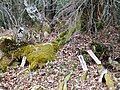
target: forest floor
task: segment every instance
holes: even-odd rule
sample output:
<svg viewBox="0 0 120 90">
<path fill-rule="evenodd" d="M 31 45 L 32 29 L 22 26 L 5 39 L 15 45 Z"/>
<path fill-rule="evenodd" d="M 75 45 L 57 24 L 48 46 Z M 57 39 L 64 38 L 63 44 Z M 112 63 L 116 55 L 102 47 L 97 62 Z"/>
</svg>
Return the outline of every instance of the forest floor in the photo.
<svg viewBox="0 0 120 90">
<path fill-rule="evenodd" d="M 103 30 L 96 34 L 96 35 L 94 38 L 92 35 L 84 33 L 75 32 L 73 36 L 71 37 L 71 41 L 68 43 L 58 52 L 56 60 L 54 62 L 50 62 L 46 64 L 44 68 L 40 69 L 37 69 L 36 71 L 29 73 L 22 72 L 27 66 L 23 67 L 25 68 L 15 67 L 9 67 L 7 71 L 1 75 L 0 90 L 36 90 L 38 89 L 33 89 L 33 87 L 39 87 L 39 89 L 37 90 L 59 90 L 58 87 L 61 81 L 63 81 L 66 75 L 68 75 L 73 69 L 73 72 L 67 84 L 68 90 L 109 90 L 105 83 L 101 83 L 97 81 L 100 77 L 97 70 L 98 67 L 96 63 L 90 58 L 88 60 L 90 61 L 87 61 L 88 73 L 87 79 L 85 81 L 81 81 L 81 76 L 83 72 L 80 62 L 77 56 L 78 56 L 77 48 L 85 48 L 83 49 L 89 48 L 91 41 L 95 41 L 103 43 L 106 47 L 108 47 L 112 46 L 112 50 L 110 56 L 111 54 L 112 59 L 119 59 L 120 62 L 120 35 L 119 37 L 120 32 L 116 29 L 114 27 L 110 27 L 105 30 Z M 108 68 L 108 69 L 115 78 L 117 78 L 117 82 L 116 80 L 115 83 L 116 90 L 120 90 L 120 68 L 119 70 L 115 70 L 115 67 L 110 67 L 112 68 Z M 55 36 L 55 38 L 57 34 L 55 33 L 53 33 L 49 36 L 48 41 L 51 41 L 54 37 L 52 36 Z M 105 59 L 103 58 L 101 59 L 100 57 L 100 60 L 105 61 Z"/>
</svg>

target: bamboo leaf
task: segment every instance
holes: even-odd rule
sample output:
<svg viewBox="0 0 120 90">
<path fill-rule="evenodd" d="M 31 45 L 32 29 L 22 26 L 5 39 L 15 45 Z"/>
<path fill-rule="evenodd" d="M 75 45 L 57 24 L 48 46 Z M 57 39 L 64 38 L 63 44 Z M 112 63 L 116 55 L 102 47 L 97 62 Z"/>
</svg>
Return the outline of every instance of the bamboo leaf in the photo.
<svg viewBox="0 0 120 90">
<path fill-rule="evenodd" d="M 64 79 L 64 81 L 60 82 L 59 85 L 58 90 L 68 90 L 67 87 L 67 83 L 71 76 L 73 72 L 72 70 Z"/>
<path fill-rule="evenodd" d="M 82 82 L 83 81 L 87 79 L 88 71 L 84 71 L 81 77 Z"/>
<path fill-rule="evenodd" d="M 42 89 L 38 89 L 41 87 L 38 85 L 34 85 L 36 86 L 33 86 L 31 90 L 40 90 Z"/>
<path fill-rule="evenodd" d="M 65 76 L 64 83 L 63 90 L 68 90 L 67 87 L 67 83 L 71 76 L 73 72 L 72 70 L 66 77 Z"/>
<path fill-rule="evenodd" d="M 110 72 L 106 73 L 105 76 L 106 84 L 109 88 L 109 90 L 115 90 L 114 83 L 114 82 L 110 73 Z"/>
<path fill-rule="evenodd" d="M 63 82 L 59 82 L 58 90 L 63 90 L 64 82 L 62 81 Z"/>
<path fill-rule="evenodd" d="M 70 78 L 73 72 L 72 70 L 66 77 L 65 76 L 64 82 L 68 82 L 68 81 Z"/>
<path fill-rule="evenodd" d="M 0 40 L 2 40 L 7 39 L 12 40 L 12 37 L 10 36 L 0 36 Z"/>
<path fill-rule="evenodd" d="M 64 83 L 63 90 L 68 90 L 67 85 L 67 83 L 68 82 Z"/>
</svg>

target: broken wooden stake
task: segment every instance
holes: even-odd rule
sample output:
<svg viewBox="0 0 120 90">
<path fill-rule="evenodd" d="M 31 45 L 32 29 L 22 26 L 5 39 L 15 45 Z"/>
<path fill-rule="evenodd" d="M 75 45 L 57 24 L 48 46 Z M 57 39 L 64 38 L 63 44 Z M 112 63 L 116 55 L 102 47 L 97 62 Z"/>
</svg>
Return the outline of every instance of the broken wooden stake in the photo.
<svg viewBox="0 0 120 90">
<path fill-rule="evenodd" d="M 83 55 L 79 55 L 78 57 L 82 66 L 83 71 L 84 71 L 81 77 L 81 80 L 86 80 L 87 78 L 88 73 L 88 69 L 85 61 Z"/>
<path fill-rule="evenodd" d="M 102 63 L 101 62 L 93 52 L 92 50 L 87 50 L 88 53 L 92 58 L 98 65 Z"/>
<path fill-rule="evenodd" d="M 27 57 L 23 56 L 22 61 L 20 67 L 24 67 L 26 62 L 26 58 Z"/>
</svg>

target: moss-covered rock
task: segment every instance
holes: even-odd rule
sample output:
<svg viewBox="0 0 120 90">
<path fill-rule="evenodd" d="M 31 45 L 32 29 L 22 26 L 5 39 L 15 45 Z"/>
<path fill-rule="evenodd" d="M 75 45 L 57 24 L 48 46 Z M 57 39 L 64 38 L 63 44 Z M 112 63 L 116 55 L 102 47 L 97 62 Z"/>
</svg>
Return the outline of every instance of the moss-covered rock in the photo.
<svg viewBox="0 0 120 90">
<path fill-rule="evenodd" d="M 4 71 L 2 72 L 6 71 L 7 67 L 10 63 L 10 59 L 9 61 L 8 57 L 5 56 L 1 58 L 0 61 L 0 71 Z"/>
<path fill-rule="evenodd" d="M 1 50 L 8 54 L 10 54 L 11 57 L 12 55 L 14 59 L 16 59 L 24 56 L 26 57 L 28 62 L 29 62 L 29 68 L 30 70 L 34 69 L 39 65 L 41 66 L 45 64 L 46 62 L 54 60 L 56 56 L 56 54 L 60 48 L 66 44 L 70 39 L 73 34 L 77 29 L 77 28 L 81 26 L 80 25 L 79 23 L 81 22 L 78 22 L 76 23 L 72 26 L 68 27 L 66 31 L 64 31 L 58 35 L 58 37 L 56 39 L 49 43 L 38 44 L 32 45 L 23 45 L 16 48 L 15 48 L 16 46 L 14 46 L 14 43 L 15 42 L 11 42 L 11 40 L 5 41 L 3 44 L 2 43 L 0 49 L 2 49 L 2 47 L 6 50 Z M 7 60 L 8 60 L 6 55 L 6 59 L 4 56 L 2 60 L 3 62 Z M 3 47 L 8 46 L 9 48 L 7 50 Z M 7 64 L 9 63 L 5 64 L 5 67 L 10 64 Z M 9 46 L 8 41 L 13 44 L 10 44 Z M 11 47 L 14 47 L 15 49 L 11 49 Z M 2 66 L 1 64 L 1 67 L 4 67 L 4 65 Z M 6 38 L 4 39 L 6 40 Z M 10 46 L 11 45 L 13 46 Z M 16 43 L 15 44 L 16 45 Z"/>
<path fill-rule="evenodd" d="M 34 45 L 28 45 L 20 48 L 14 52 L 13 53 L 14 58 L 22 56 L 26 56 L 27 58 L 27 60 L 29 63 L 30 64 L 29 69 L 33 69 L 38 65 L 42 65 L 49 61 L 51 61 L 55 59 L 57 51 L 59 50 L 59 48 L 55 42 L 53 42 L 51 43 L 38 44 Z"/>
<path fill-rule="evenodd" d="M 37 44 L 33 45 L 28 45 L 20 48 L 13 52 L 13 55 L 16 59 L 16 57 L 25 56 L 26 56 L 27 60 L 28 61 L 30 65 L 29 64 L 29 69 L 33 69 L 38 65 L 42 66 L 43 65 L 47 62 L 50 61 L 54 60 L 56 56 L 56 54 L 60 48 L 66 44 L 70 39 L 70 38 L 77 29 L 78 25 L 79 24 L 75 25 L 77 24 L 73 25 L 73 27 L 70 27 L 65 31 L 59 34 L 57 38 L 50 43 Z"/>
</svg>

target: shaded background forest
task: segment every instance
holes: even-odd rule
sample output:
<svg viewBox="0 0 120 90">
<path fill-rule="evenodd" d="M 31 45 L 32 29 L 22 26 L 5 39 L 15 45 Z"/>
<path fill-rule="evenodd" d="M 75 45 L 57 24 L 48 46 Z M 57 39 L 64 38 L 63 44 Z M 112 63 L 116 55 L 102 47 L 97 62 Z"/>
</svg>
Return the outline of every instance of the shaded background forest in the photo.
<svg viewBox="0 0 120 90">
<path fill-rule="evenodd" d="M 50 26 L 50 31 L 48 32 L 54 31 L 56 25 L 58 25 L 59 29 L 67 28 L 67 26 L 71 25 L 78 22 L 81 26 L 79 29 L 81 30 L 79 31 L 84 31 L 92 33 L 96 33 L 105 26 L 110 26 L 110 25 L 114 26 L 118 26 L 119 22 L 120 22 L 119 18 L 119 8 L 120 10 L 119 0 L 1 0 L 0 3 L 0 26 L 4 28 L 5 29 L 11 30 L 16 29 L 17 31 L 20 27 L 25 29 L 26 28 L 32 27 L 33 28 L 38 28 L 38 32 L 34 30 L 31 32 L 37 33 L 42 30 L 40 29 L 46 25 L 46 24 Z M 29 31 L 26 30 L 26 33 L 29 33 Z"/>
</svg>

